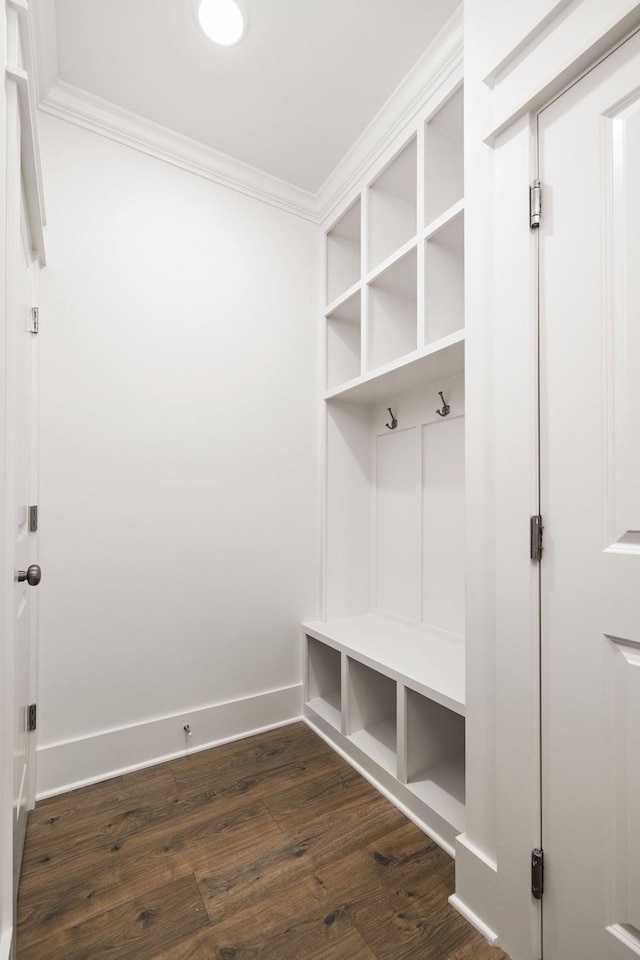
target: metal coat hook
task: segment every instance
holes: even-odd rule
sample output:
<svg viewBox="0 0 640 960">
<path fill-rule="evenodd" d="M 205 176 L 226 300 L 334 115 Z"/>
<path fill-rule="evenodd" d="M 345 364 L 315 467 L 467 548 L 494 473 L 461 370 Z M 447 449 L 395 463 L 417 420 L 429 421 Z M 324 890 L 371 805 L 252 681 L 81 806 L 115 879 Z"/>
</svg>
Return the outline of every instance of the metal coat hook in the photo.
<svg viewBox="0 0 640 960">
<path fill-rule="evenodd" d="M 441 411 L 440 409 L 436 410 L 437 414 L 442 417 L 446 417 L 450 412 L 450 406 L 446 402 L 443 395 L 443 391 L 440 391 L 439 394 L 443 404 Z"/>
<path fill-rule="evenodd" d="M 392 430 L 396 428 L 398 424 L 398 420 L 394 417 L 391 407 L 387 408 L 391 418 L 391 423 L 386 423 L 385 425 L 388 429 Z"/>
</svg>

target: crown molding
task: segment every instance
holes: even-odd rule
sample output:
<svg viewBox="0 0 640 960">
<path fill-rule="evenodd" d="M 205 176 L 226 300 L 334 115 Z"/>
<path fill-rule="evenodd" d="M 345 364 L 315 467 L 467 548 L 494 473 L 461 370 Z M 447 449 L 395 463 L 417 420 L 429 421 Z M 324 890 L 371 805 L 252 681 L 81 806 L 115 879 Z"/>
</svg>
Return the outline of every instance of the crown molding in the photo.
<svg viewBox="0 0 640 960">
<path fill-rule="evenodd" d="M 77 125 L 211 181 L 315 223 L 323 223 L 359 186 L 393 141 L 401 135 L 454 75 L 462 77 L 463 51 L 463 19 L 461 5 L 445 25 L 320 188 L 315 194 L 87 92 L 58 78 L 55 21 L 55 0 L 29 0 L 34 33 L 35 77 L 40 109 L 44 112 Z"/>
<path fill-rule="evenodd" d="M 314 195 L 254 167 L 86 92 L 63 81 L 57 80 L 40 103 L 40 109 L 44 112 L 77 125 L 204 178 L 317 223 Z"/>
</svg>

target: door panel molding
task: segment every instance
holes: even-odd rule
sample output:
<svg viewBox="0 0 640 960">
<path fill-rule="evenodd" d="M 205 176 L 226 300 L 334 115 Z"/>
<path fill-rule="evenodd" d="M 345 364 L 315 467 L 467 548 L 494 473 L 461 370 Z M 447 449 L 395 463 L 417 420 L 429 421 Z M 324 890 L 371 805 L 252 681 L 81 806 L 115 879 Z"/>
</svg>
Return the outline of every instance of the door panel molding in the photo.
<svg viewBox="0 0 640 960">
<path fill-rule="evenodd" d="M 609 668 L 610 738 L 610 754 L 612 765 L 612 817 L 610 833 L 611 845 L 610 849 L 612 893 L 611 917 L 615 921 L 606 927 L 609 933 L 640 955 L 640 824 L 637 813 L 640 790 L 640 668 L 640 636 L 633 640 L 607 636 L 610 646 Z"/>
</svg>

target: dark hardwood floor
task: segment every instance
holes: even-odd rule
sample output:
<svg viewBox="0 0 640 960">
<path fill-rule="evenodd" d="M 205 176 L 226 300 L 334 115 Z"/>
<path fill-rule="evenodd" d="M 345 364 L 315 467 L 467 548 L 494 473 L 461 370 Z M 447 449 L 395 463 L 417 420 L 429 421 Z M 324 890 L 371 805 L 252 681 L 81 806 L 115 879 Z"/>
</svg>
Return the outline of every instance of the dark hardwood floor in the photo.
<svg viewBox="0 0 640 960">
<path fill-rule="evenodd" d="M 505 953 L 488 945 L 446 901 L 454 887 L 454 862 L 305 726 L 299 723 L 43 801 L 30 813 L 19 899 L 18 960 L 473 960 L 505 960 Z"/>
</svg>

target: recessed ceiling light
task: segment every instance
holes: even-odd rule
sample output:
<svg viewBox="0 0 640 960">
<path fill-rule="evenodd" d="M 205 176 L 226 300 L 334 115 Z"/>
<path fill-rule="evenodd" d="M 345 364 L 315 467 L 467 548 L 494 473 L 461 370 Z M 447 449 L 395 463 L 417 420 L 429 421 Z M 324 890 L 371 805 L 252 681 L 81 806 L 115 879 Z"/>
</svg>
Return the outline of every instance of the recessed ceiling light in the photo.
<svg viewBox="0 0 640 960">
<path fill-rule="evenodd" d="M 238 43 L 246 34 L 248 26 L 248 17 L 246 8 L 243 0 L 194 0 L 194 11 L 198 23 L 206 36 L 215 43 L 225 46 L 231 46 Z"/>
</svg>

